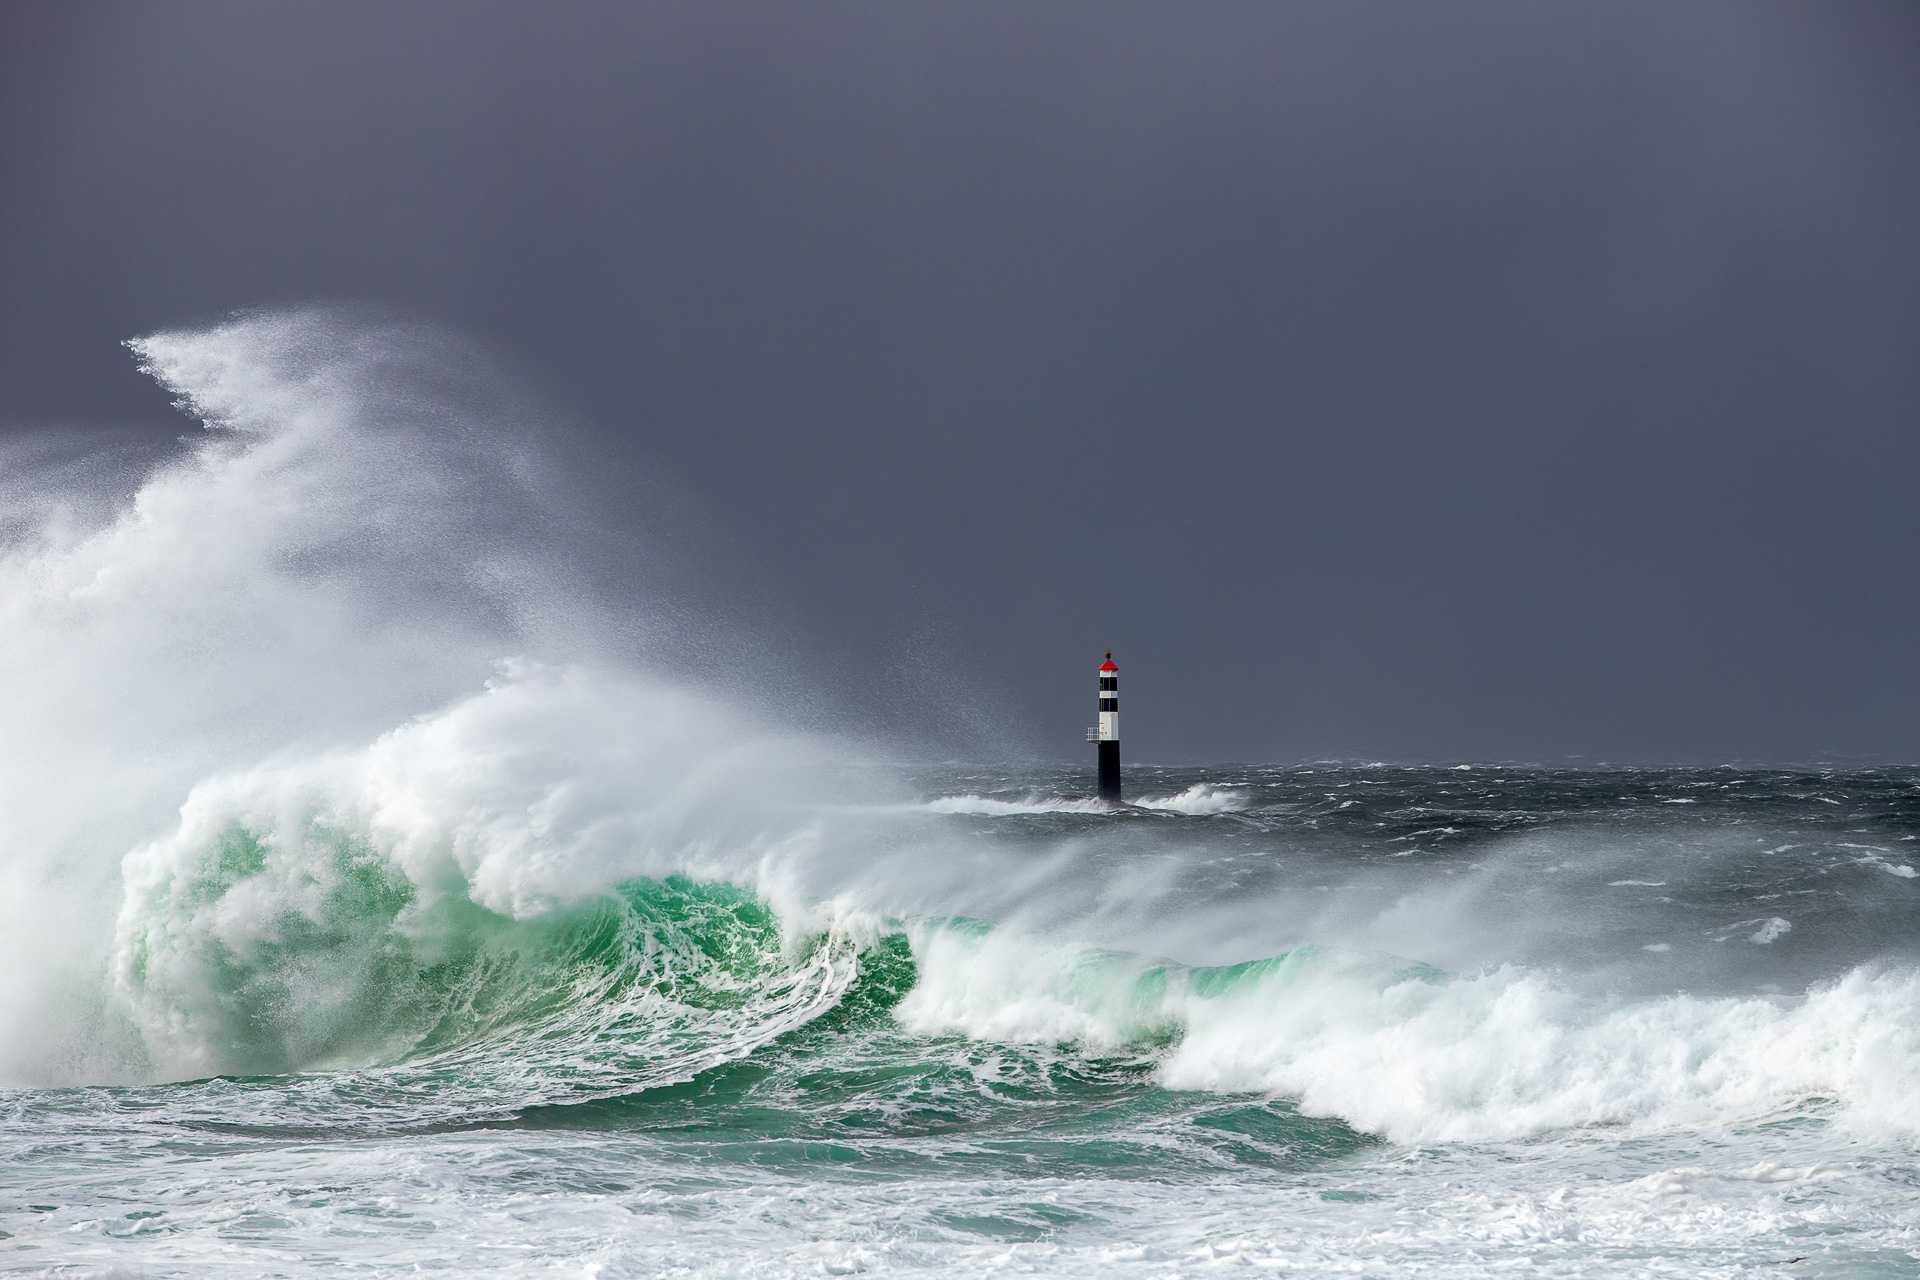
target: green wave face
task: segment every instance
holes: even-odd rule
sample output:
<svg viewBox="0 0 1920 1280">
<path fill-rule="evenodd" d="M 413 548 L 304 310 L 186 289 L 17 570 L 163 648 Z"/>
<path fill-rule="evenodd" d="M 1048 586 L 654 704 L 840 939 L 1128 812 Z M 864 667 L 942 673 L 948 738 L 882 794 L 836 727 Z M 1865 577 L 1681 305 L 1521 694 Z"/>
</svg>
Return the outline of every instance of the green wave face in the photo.
<svg viewBox="0 0 1920 1280">
<path fill-rule="evenodd" d="M 485 1056 L 498 1059 L 507 1074 L 589 1085 L 693 1071 L 831 1007 L 857 968 L 851 947 L 822 937 L 787 955 L 775 915 L 746 888 L 679 877 L 628 880 L 609 891 L 520 920 L 475 904 L 451 864 L 427 885 L 418 884 L 360 838 L 313 824 L 297 858 L 274 848 L 243 826 L 231 825 L 173 870 L 139 887 L 122 916 L 116 977 L 160 1069 L 176 1075 L 262 1075 L 312 1069 L 411 1065 L 451 1070 Z"/>
</svg>

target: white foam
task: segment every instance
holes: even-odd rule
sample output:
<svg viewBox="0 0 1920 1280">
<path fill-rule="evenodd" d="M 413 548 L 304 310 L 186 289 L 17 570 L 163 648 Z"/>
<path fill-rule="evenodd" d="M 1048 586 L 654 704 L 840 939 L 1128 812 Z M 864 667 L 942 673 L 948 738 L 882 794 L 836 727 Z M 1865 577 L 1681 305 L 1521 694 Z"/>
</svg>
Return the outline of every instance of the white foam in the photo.
<svg viewBox="0 0 1920 1280">
<path fill-rule="evenodd" d="M 472 1135 L 417 1134 L 336 1144 L 272 1143 L 222 1157 L 217 1192 L 186 1182 L 179 1162 L 133 1163 L 117 1184 L 76 1178 L 52 1213 L 16 1216 L 10 1224 L 44 1265 L 74 1259 L 90 1275 L 329 1276 L 345 1265 L 375 1272 L 434 1267 L 464 1275 L 749 1275 L 777 1280 L 836 1275 L 1045 1276 L 1137 1280 L 1238 1269 L 1264 1273 L 1476 1280 L 1489 1274 L 1618 1277 L 1761 1275 L 1814 1253 L 1828 1274 L 1905 1274 L 1919 1216 L 1901 1166 L 1859 1170 L 1857 1152 L 1828 1165 L 1808 1151 L 1789 1165 L 1756 1159 L 1749 1150 L 1662 1163 L 1643 1173 L 1603 1172 L 1573 1155 L 1545 1159 L 1540 1151 L 1402 1153 L 1269 1180 L 1228 1169 L 1199 1187 L 1184 1178 L 1005 1176 L 1000 1165 L 974 1171 L 979 1152 L 922 1177 L 824 1178 L 805 1170 L 709 1164 L 689 1179 L 684 1146 L 653 1143 L 645 1133 L 516 1130 L 510 1142 L 477 1143 Z M 1007 1227 L 1069 1224 L 1035 1238 L 1007 1238 Z M 129 1221 L 129 1205 L 150 1206 L 151 1219 Z"/>
<path fill-rule="evenodd" d="M 937 798 L 921 807 L 935 813 L 999 817 L 1064 813 L 1112 813 L 1115 807 L 1100 799 L 1039 796 L 1032 794 L 1013 800 L 969 794 Z M 1134 807 L 1198 816 L 1208 816 L 1235 811 L 1246 807 L 1247 800 L 1241 792 L 1200 783 L 1172 795 L 1143 797 L 1133 802 Z"/>
<path fill-rule="evenodd" d="M 1300 951 L 1207 995 L 1192 973 L 1146 961 L 1027 937 L 935 932 L 915 938 L 921 980 L 896 1012 L 909 1029 L 1024 1042 L 1070 1042 L 1106 1050 L 1175 1039 L 1158 1061 L 1157 1077 L 1171 1088 L 1263 1092 L 1298 1099 L 1300 1108 L 1405 1142 L 1505 1139 L 1602 1124 L 1639 1131 L 1758 1118 L 1816 1097 L 1834 1099 L 1850 1124 L 1920 1134 L 1920 1029 L 1911 1016 L 1920 999 L 1920 973 L 1861 969 L 1794 1002 L 1671 996 L 1637 1003 L 1575 996 L 1538 973 L 1510 967 L 1458 978 L 1411 975 L 1376 956 Z"/>
<path fill-rule="evenodd" d="M 1755 930 L 1746 937 L 1746 941 L 1759 945 L 1767 945 L 1792 930 L 1791 922 L 1779 916 L 1749 919 L 1722 926 L 1707 935 L 1717 942 L 1724 942 L 1753 926 Z"/>
<path fill-rule="evenodd" d="M 1856 860 L 1859 864 L 1874 867 L 1901 878 L 1910 879 L 1920 875 L 1912 865 L 1891 863 L 1881 857 L 1869 856 Z M 1868 846 L 1842 845 L 1838 847 L 1859 848 Z"/>
<path fill-rule="evenodd" d="M 1224 788 L 1217 788 L 1205 783 L 1198 783 L 1174 795 L 1155 797 L 1144 797 L 1135 802 L 1141 807 L 1175 812 L 1198 816 L 1210 816 L 1244 809 L 1248 803 L 1244 793 Z"/>
<path fill-rule="evenodd" d="M 1004 800 L 972 794 L 938 798 L 925 804 L 924 809 L 934 813 L 997 817 L 1059 813 L 1109 813 L 1113 808 L 1107 802 L 1095 799 L 1074 799 L 1031 796 L 1017 800 Z"/>
</svg>

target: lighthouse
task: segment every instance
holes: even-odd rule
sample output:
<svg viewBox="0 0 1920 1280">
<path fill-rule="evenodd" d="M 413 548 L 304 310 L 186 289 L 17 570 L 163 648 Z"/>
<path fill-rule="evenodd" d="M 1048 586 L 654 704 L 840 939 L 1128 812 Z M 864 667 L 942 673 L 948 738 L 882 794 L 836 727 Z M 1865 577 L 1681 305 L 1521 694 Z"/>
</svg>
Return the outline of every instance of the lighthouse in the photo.
<svg viewBox="0 0 1920 1280">
<path fill-rule="evenodd" d="M 1087 739 L 1098 744 L 1098 796 L 1102 800 L 1117 804 L 1122 803 L 1119 749 L 1117 675 L 1118 669 L 1109 651 L 1098 670 L 1098 725 L 1087 730 Z"/>
</svg>

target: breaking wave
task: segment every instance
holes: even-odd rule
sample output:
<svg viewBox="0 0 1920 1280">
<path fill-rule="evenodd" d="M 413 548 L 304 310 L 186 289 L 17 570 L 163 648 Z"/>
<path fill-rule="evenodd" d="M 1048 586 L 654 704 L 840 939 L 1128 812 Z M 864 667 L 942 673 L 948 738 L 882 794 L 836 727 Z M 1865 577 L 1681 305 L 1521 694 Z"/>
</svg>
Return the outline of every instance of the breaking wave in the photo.
<svg viewBox="0 0 1920 1280">
<path fill-rule="evenodd" d="M 1243 794 L 1232 789 L 1216 787 L 1205 783 L 1197 783 L 1176 794 L 1156 797 L 1142 797 L 1135 803 L 1143 808 L 1169 811 L 1196 816 L 1208 816 L 1238 811 L 1246 807 L 1247 801 Z"/>
<path fill-rule="evenodd" d="M 1856 1126 L 1920 1134 L 1920 973 L 1861 968 L 1798 999 L 1668 997 L 1636 1002 L 1579 997 L 1540 973 L 1509 966 L 1474 975 L 1452 975 L 1395 957 L 1311 947 L 1240 965 L 1201 968 L 994 931 L 941 929 L 914 932 L 919 982 L 896 1011 L 903 1024 L 923 1034 L 953 1033 L 1017 1043 L 1071 1042 L 1097 1052 L 1151 1051 L 1156 1079 L 1167 1088 L 1264 1094 L 1295 1099 L 1301 1110 L 1404 1142 L 1503 1140 L 1595 1125 L 1647 1132 L 1687 1125 L 1753 1122 L 1805 1109 L 1836 1112 Z"/>
<path fill-rule="evenodd" d="M 646 1075 L 638 1063 L 682 1073 L 776 1035 L 831 1003 L 854 973 L 845 935 L 792 937 L 753 888 L 685 877 L 720 847 L 733 867 L 779 843 L 728 799 L 733 770 L 771 777 L 775 765 L 720 735 L 709 710 L 674 692 L 562 670 L 512 670 L 495 678 L 482 693 L 387 733 L 365 750 L 268 766 L 211 779 L 189 794 L 175 831 L 128 854 L 111 962 L 115 993 L 136 1024 L 153 1070 L 170 1077 L 391 1063 L 489 1040 L 530 1071 L 552 1056 L 575 1087 L 598 1074 L 625 1088 Z"/>
<path fill-rule="evenodd" d="M 796 797 L 818 798 L 833 744 L 741 712 L 716 688 L 669 675 L 668 640 L 688 624 L 668 608 L 614 615 L 581 585 L 568 514 L 509 397 L 471 357 L 430 333 L 299 313 L 249 316 L 203 332 L 157 334 L 132 344 L 143 366 L 207 427 L 120 496 L 88 488 L 77 467 L 49 476 L 35 514 L 0 550 L 0 689 L 8 703 L 0 745 L 0 1080 L 80 1081 L 375 1061 L 452 1034 L 460 998 L 495 1008 L 506 954 L 555 945 L 539 921 L 635 900 L 618 886 L 707 868 L 776 900 L 778 851 L 806 839 Z"/>
</svg>

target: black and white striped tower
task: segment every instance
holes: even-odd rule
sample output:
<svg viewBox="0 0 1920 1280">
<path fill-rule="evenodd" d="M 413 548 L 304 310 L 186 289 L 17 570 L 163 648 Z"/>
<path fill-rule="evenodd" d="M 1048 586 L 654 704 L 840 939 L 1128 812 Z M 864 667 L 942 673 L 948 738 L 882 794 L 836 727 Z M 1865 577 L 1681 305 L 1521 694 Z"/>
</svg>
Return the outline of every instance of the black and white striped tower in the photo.
<svg viewBox="0 0 1920 1280">
<path fill-rule="evenodd" d="M 1098 758 L 1098 797 L 1114 804 L 1123 803 L 1119 755 L 1119 720 L 1117 684 L 1118 668 L 1108 651 L 1104 662 L 1098 669 L 1099 684 L 1098 725 L 1088 731 L 1088 739 L 1097 742 Z"/>
</svg>

